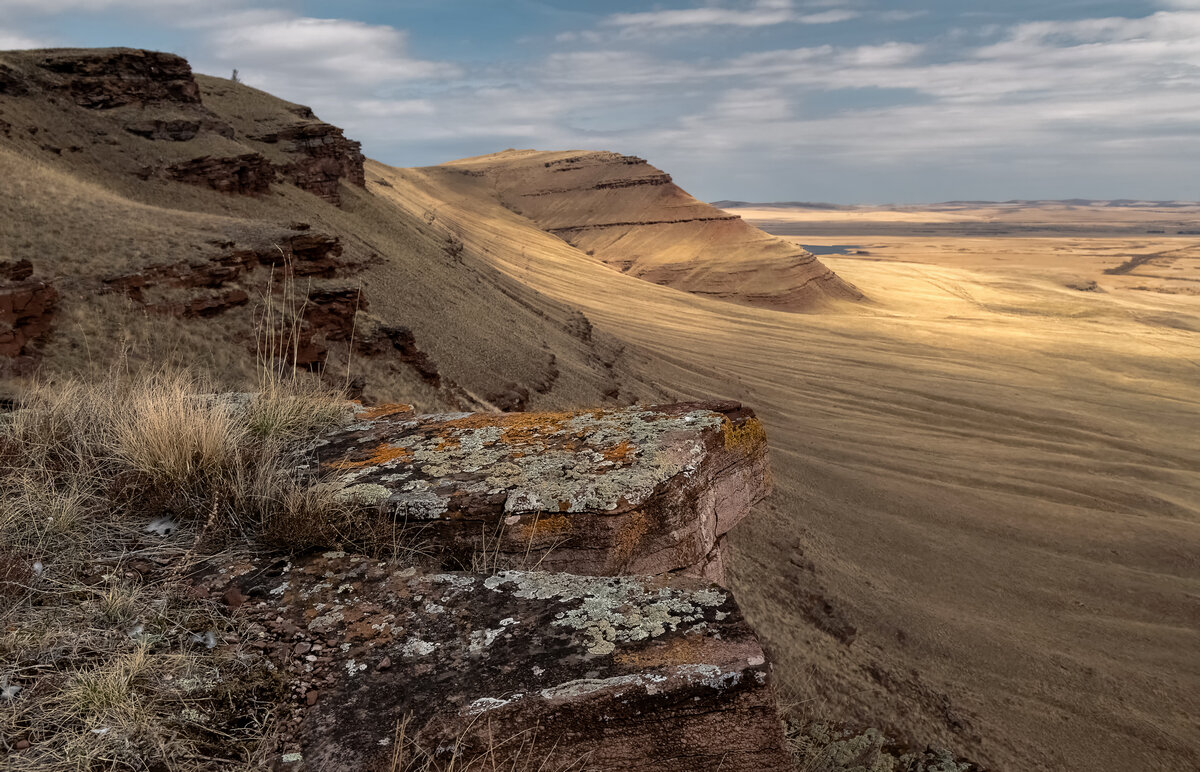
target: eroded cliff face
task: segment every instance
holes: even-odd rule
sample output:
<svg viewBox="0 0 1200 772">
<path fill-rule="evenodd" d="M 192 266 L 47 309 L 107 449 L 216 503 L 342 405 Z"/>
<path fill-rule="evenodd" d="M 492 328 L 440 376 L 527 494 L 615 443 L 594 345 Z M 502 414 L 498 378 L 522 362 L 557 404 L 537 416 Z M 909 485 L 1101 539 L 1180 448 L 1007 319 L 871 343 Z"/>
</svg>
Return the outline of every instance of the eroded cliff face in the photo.
<svg viewBox="0 0 1200 772">
<path fill-rule="evenodd" d="M 341 498 L 361 508 L 363 529 L 414 545 L 407 564 L 336 549 L 289 559 L 212 560 L 193 575 L 193 595 L 220 600 L 243 620 L 248 644 L 265 655 L 284 680 L 290 700 L 284 705 L 279 768 L 387 770 L 418 749 L 437 760 L 487 758 L 487 769 L 538 769 L 769 772 L 791 769 L 766 656 L 711 559 L 728 531 L 768 489 L 765 437 L 752 412 L 732 403 L 693 403 L 636 409 L 517 415 L 486 413 L 417 416 L 404 405 L 356 409 L 346 423 L 297 453 L 310 473 L 332 478 Z"/>
<path fill-rule="evenodd" d="M 481 178 L 507 208 L 532 220 L 537 226 L 620 271 L 659 284 L 724 300 L 795 311 L 810 310 L 836 300 L 856 300 L 862 295 L 806 251 L 789 242 L 763 232 L 732 215 L 697 200 L 674 184 L 670 176 L 640 158 L 613 153 L 584 151 L 550 152 L 512 150 L 432 167 L 442 172 Z"/>
<path fill-rule="evenodd" d="M 70 126 L 61 131 L 45 125 L 27 139 L 58 153 L 84 152 L 90 144 L 103 143 L 110 132 L 125 132 L 147 142 L 119 161 L 123 172 L 145 178 L 158 177 L 238 195 L 262 196 L 281 180 L 338 205 L 341 201 L 340 184 L 363 186 L 363 159 L 359 143 L 346 139 L 339 128 L 318 121 L 309 109 L 298 105 L 290 114 L 276 114 L 248 129 L 211 111 L 186 59 L 170 54 L 132 49 L 53 49 L 0 54 L 0 95 L 18 99 L 47 100 L 64 96 L 70 105 L 59 102 L 60 111 L 78 110 L 68 117 Z"/>
</svg>

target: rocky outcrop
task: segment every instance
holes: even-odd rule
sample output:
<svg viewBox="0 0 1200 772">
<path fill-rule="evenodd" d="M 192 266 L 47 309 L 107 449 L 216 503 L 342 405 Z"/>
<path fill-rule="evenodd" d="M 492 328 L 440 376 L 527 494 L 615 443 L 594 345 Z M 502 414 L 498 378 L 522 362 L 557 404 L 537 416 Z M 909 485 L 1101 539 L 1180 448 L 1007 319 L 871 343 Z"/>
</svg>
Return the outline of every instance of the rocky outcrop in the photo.
<svg viewBox="0 0 1200 772">
<path fill-rule="evenodd" d="M 377 325 L 373 330 L 364 330 L 364 334 L 356 343 L 356 351 L 368 356 L 393 356 L 414 369 L 424 382 L 436 388 L 442 387 L 442 378 L 436 364 L 429 355 L 418 347 L 412 329 L 398 325 Z"/>
<path fill-rule="evenodd" d="M 38 63 L 41 68 L 57 76 L 47 81 L 57 90 L 67 91 L 78 106 L 90 109 L 110 109 L 127 105 L 150 105 L 166 103 L 200 105 L 200 93 L 187 60 L 172 54 L 132 49 L 63 49 L 45 54 Z"/>
<path fill-rule="evenodd" d="M 506 571 L 492 574 L 432 573 L 333 551 L 290 563 L 244 562 L 216 567 L 198 583 L 197 592 L 236 605 L 253 645 L 269 651 L 294 693 L 293 719 L 286 724 L 281 768 L 299 770 L 389 770 L 397 757 L 413 757 L 419 748 L 439 761 L 488 759 L 494 769 L 565 769 L 676 772 L 715 768 L 730 772 L 780 772 L 790 768 L 764 653 L 727 590 L 685 577 L 593 577 L 540 572 Z"/>
<path fill-rule="evenodd" d="M 32 264 L 27 260 L 0 261 L 0 357 L 9 360 L 3 370 L 10 372 L 24 372 L 32 365 L 37 353 L 36 346 L 52 329 L 59 295 L 57 289 L 48 282 L 34 279 Z"/>
<path fill-rule="evenodd" d="M 354 333 L 358 312 L 366 310 L 368 303 L 360 288 L 354 287 L 311 290 L 303 306 L 299 329 L 295 332 L 298 336 L 294 343 L 285 339 L 282 353 L 301 367 L 312 370 L 321 368 L 327 360 L 328 349 L 327 344 L 334 341 L 350 341 Z"/>
<path fill-rule="evenodd" d="M 209 131 L 229 139 L 234 138 L 234 132 L 231 126 L 218 120 L 190 119 L 151 119 L 125 123 L 124 128 L 127 132 L 150 140 L 184 142 L 192 140 L 203 131 Z"/>
<path fill-rule="evenodd" d="M 108 276 L 101 281 L 109 291 L 119 291 L 139 302 L 148 303 L 147 290 L 158 288 L 193 289 L 198 288 L 223 288 L 232 283 L 244 280 L 259 267 L 272 268 L 301 277 L 330 278 L 354 275 L 362 266 L 341 261 L 342 245 L 339 238 L 316 232 L 304 231 L 291 234 L 283 233 L 270 243 L 251 248 L 235 248 L 231 242 L 224 245 L 229 249 L 207 260 L 174 263 L 151 266 L 136 272 Z"/>
<path fill-rule="evenodd" d="M 736 403 L 697 403 L 606 411 L 512 414 L 465 414 L 416 416 L 402 409 L 364 411 L 355 422 L 322 439 L 314 452 L 322 472 L 333 476 L 341 499 L 372 506 L 397 529 L 415 528 L 444 566 L 469 566 L 483 554 L 495 566 L 529 566 L 591 574 L 685 572 L 723 581 L 724 536 L 769 489 L 764 432 L 755 415 Z"/>
<path fill-rule="evenodd" d="M 280 131 L 252 137 L 255 141 L 281 145 L 281 149 L 297 159 L 278 168 L 283 177 L 298 187 L 335 204 L 341 204 L 340 180 L 365 188 L 364 158 L 361 152 L 361 143 L 347 139 L 340 128 L 324 123 L 297 123 Z"/>
<path fill-rule="evenodd" d="M 245 195 L 262 195 L 267 193 L 275 176 L 275 169 L 265 157 L 256 152 L 229 157 L 219 157 L 203 156 L 167 166 L 165 172 L 168 178 L 176 181 L 210 188 L 221 192 Z"/>
<path fill-rule="evenodd" d="M 262 195 L 278 177 L 335 204 L 341 204 L 341 182 L 365 187 L 361 143 L 347 139 L 340 128 L 318 121 L 308 108 L 294 105 L 289 114 L 281 110 L 267 119 L 255 118 L 251 136 L 239 136 L 230 121 L 246 129 L 242 114 L 217 116 L 202 101 L 201 89 L 186 60 L 173 54 L 118 48 L 114 49 L 67 49 L 8 53 L 0 64 L 0 96 L 57 98 L 56 94 L 66 94 L 82 110 L 103 112 L 104 118 L 79 116 L 74 125 L 96 122 L 100 137 L 113 127 L 146 140 L 180 144 L 174 150 L 144 154 L 141 165 L 125 169 L 146 178 L 155 176 L 241 195 Z M 222 152 L 210 147 L 189 153 L 185 145 L 203 134 L 228 139 Z M 49 144 L 46 148 L 61 153 L 61 147 Z"/>
</svg>

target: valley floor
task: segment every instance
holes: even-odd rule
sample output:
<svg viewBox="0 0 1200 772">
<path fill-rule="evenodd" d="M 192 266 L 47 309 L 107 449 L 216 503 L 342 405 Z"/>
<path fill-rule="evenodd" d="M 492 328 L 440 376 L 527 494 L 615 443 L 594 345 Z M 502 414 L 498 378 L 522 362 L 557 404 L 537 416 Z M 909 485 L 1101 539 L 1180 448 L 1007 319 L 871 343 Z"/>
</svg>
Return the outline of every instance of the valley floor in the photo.
<svg viewBox="0 0 1200 772">
<path fill-rule="evenodd" d="M 1048 247 L 1054 239 L 941 239 L 938 249 L 914 237 L 862 237 L 848 230 L 800 236 L 799 243 L 866 244 L 869 253 L 822 259 L 870 299 L 819 314 L 786 313 L 718 302 L 648 284 L 566 255 L 553 239 L 537 240 L 510 214 L 500 210 L 464 235 L 504 272 L 583 310 L 594 325 L 650 354 L 640 366 L 643 383 L 687 396 L 726 396 L 753 406 L 767 423 L 777 487 L 764 512 L 735 531 L 735 590 L 774 658 L 784 698 L 805 715 L 877 726 L 917 741 L 939 743 L 996 769 L 1195 769 L 1200 759 L 1200 441 L 1200 301 L 1191 295 L 1134 290 L 1130 276 L 1103 274 L 1146 240 L 1101 243 L 1073 234 L 1068 261 Z M 386 170 L 398 189 L 409 185 L 402 205 L 419 211 L 421 182 L 412 171 Z M 439 190 L 439 219 L 455 223 L 454 190 Z M 1096 280 L 1102 292 L 1070 289 L 1077 279 Z M 1171 258 L 1194 270 L 1187 251 Z M 1112 259 L 1083 255 L 1095 247 Z"/>
</svg>

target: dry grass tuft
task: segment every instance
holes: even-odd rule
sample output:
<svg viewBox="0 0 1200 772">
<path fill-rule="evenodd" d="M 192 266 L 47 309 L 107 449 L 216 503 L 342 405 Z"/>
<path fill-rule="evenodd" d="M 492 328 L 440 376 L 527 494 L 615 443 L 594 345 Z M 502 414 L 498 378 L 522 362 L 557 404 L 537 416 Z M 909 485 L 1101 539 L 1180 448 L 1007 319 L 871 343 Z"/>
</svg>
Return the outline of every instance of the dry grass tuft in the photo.
<svg viewBox="0 0 1200 772">
<path fill-rule="evenodd" d="M 288 542 L 280 522 L 315 521 L 332 537 L 354 514 L 300 474 L 292 446 L 340 419 L 348 410 L 340 397 L 309 382 L 275 380 L 257 396 L 216 397 L 199 380 L 175 373 L 157 372 L 138 377 L 116 372 L 103 381 L 35 385 L 25 394 L 22 409 L 0 419 L 0 687 L 0 768 L 34 770 L 227 768 L 231 765 L 256 766 L 270 745 L 272 718 L 282 692 L 278 678 L 259 653 L 241 648 L 242 632 L 221 606 L 192 596 L 179 577 L 224 548 L 254 548 L 244 537 L 273 533 L 276 544 L 294 549 L 317 544 Z"/>
</svg>

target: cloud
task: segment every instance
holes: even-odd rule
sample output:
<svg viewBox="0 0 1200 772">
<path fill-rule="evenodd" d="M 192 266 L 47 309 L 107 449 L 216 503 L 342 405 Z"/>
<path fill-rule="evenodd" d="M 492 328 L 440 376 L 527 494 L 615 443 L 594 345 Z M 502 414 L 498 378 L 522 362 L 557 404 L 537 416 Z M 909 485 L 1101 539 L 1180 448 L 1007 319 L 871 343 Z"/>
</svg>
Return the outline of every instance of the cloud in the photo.
<svg viewBox="0 0 1200 772">
<path fill-rule="evenodd" d="M 790 0 L 758 0 L 747 6 L 739 7 L 706 6 L 696 8 L 613 14 L 601 22 L 606 26 L 647 30 L 675 28 L 730 27 L 764 27 L 787 23 L 816 24 L 831 24 L 856 18 L 859 14 L 850 10 L 834 8 L 814 13 L 803 13 L 796 10 Z"/>
<path fill-rule="evenodd" d="M 48 16 L 69 12 L 84 12 L 97 13 L 125 10 L 156 13 L 167 12 L 178 12 L 178 9 L 195 8 L 195 3 L 190 0 L 0 0 L 0 13 L 29 16 Z M 229 6 L 237 0 L 210 0 L 206 5 L 206 9 L 210 11 L 215 7 Z"/>
<path fill-rule="evenodd" d="M 461 72 L 456 65 L 414 58 L 407 52 L 407 33 L 387 25 L 375 25 L 353 20 L 303 17 L 277 11 L 247 11 L 230 14 L 204 23 L 210 47 L 205 56 L 231 67 L 237 67 L 248 82 L 255 82 L 264 88 L 278 84 L 300 84 L 306 90 L 318 92 L 323 89 L 333 91 L 404 81 L 455 77 Z"/>
<path fill-rule="evenodd" d="M 0 9 L 74 10 L 107 8 L 117 19 L 145 11 L 187 45 L 197 70 L 225 74 L 235 66 L 249 84 L 310 105 L 325 119 L 340 125 L 383 160 L 428 163 L 443 159 L 435 153 L 476 154 L 511 145 L 550 148 L 605 148 L 644 155 L 686 178 L 707 173 L 715 182 L 754 166 L 763 181 L 775 175 L 797 177 L 811 162 L 838 166 L 846 179 L 884 169 L 913 170 L 938 163 L 951 170 L 1011 169 L 1032 163 L 1061 177 L 1108 168 L 1129 176 L 1136 167 L 1180 178 L 1200 126 L 1200 0 L 1163 0 L 1146 16 L 1023 22 L 960 34 L 949 28 L 933 39 L 904 40 L 896 28 L 874 24 L 913 18 L 915 12 L 886 10 L 885 4 L 831 0 L 729 0 L 691 8 L 612 14 L 591 29 L 561 33 L 538 59 L 460 64 L 426 59 L 413 52 L 405 29 L 349 19 L 317 18 L 271 7 L 212 0 L 201 14 L 167 14 L 181 0 L 0 0 Z M 854 15 L 874 25 L 853 44 L 804 45 L 765 51 L 745 47 L 746 34 L 703 48 L 687 45 L 687 37 L 726 29 L 755 30 L 787 25 L 836 23 Z M 1 13 L 0 48 L 47 44 L 33 34 L 44 27 Z M 657 45 L 664 38 L 684 45 Z M 875 37 L 886 29 L 894 39 Z"/>
<path fill-rule="evenodd" d="M 28 49 L 48 47 L 50 44 L 48 41 L 35 39 L 21 34 L 13 33 L 0 30 L 0 50 L 11 50 Z"/>
</svg>

